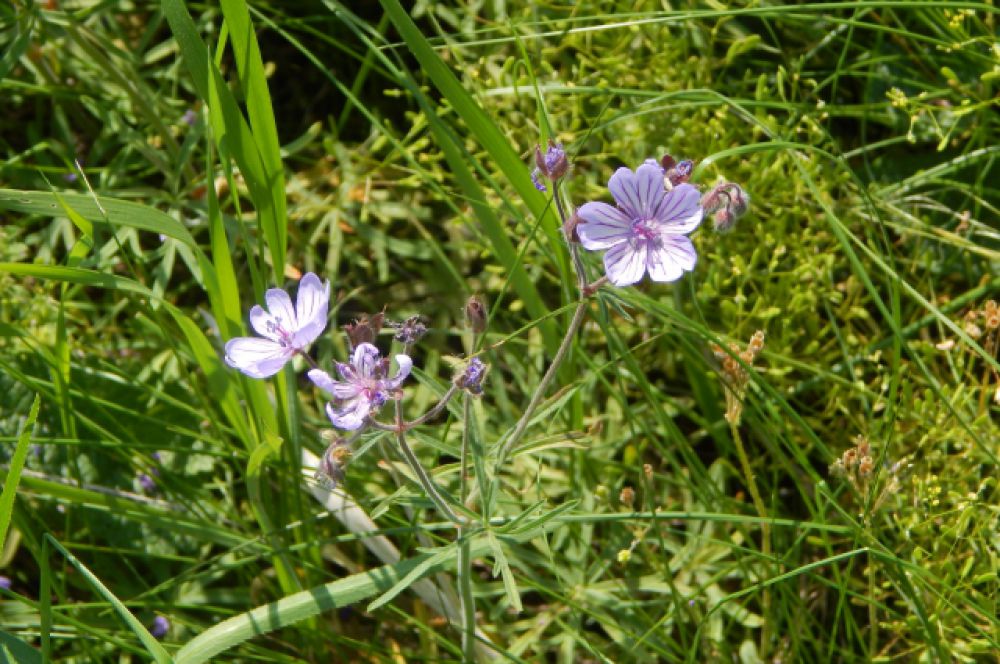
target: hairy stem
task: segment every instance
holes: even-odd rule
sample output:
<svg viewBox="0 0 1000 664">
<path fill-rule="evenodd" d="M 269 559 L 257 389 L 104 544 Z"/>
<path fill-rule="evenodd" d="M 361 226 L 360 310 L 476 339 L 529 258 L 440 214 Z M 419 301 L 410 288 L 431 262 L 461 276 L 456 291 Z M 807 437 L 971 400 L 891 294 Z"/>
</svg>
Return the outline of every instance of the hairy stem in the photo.
<svg viewBox="0 0 1000 664">
<path fill-rule="evenodd" d="M 397 421 L 396 434 L 402 456 L 416 476 L 428 497 L 432 500 L 443 515 L 454 524 L 460 525 L 462 522 L 440 494 L 429 476 L 408 444 L 406 439 L 402 412 L 402 403 L 396 400 L 396 415 Z"/>
<path fill-rule="evenodd" d="M 471 554 L 470 543 L 467 537 L 467 526 L 459 525 L 457 534 L 459 542 L 457 577 L 462 623 L 462 641 L 463 661 L 473 661 L 475 656 L 476 612 L 472 584 Z M 471 433 L 470 431 L 472 412 L 470 395 L 465 393 L 463 400 L 463 431 L 460 464 L 460 488 L 459 492 L 460 502 L 464 505 L 467 495 L 467 481 L 466 477 Z"/>
<path fill-rule="evenodd" d="M 498 469 L 504 464 L 513 448 L 521 439 L 533 414 L 542 400 L 549 385 L 555 377 L 559 367 L 564 360 L 571 346 L 576 333 L 582 323 L 587 310 L 588 300 L 581 300 L 578 305 L 564 337 L 553 359 L 535 391 L 527 407 L 510 435 L 504 441 L 499 453 L 497 464 Z"/>
</svg>

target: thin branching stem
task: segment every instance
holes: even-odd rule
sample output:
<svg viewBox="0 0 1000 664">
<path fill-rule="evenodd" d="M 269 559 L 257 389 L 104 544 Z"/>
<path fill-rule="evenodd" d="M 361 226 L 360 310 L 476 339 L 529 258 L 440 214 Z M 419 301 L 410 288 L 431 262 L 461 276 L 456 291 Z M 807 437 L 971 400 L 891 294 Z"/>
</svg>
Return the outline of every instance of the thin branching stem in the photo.
<svg viewBox="0 0 1000 664">
<path fill-rule="evenodd" d="M 452 523 L 460 525 L 461 521 L 438 491 L 431 479 L 408 444 L 403 426 L 402 405 L 397 399 L 396 406 L 396 413 L 397 423 L 395 432 L 402 456 L 413 472 L 427 495 L 435 504 L 441 513 Z"/>
<path fill-rule="evenodd" d="M 571 346 L 576 333 L 582 323 L 588 307 L 588 300 L 581 300 L 578 305 L 564 337 L 558 350 L 532 396 L 527 407 L 510 435 L 504 441 L 500 450 L 497 463 L 498 468 L 504 464 L 513 448 L 521 439 L 534 413 L 544 396 L 549 385 L 555 377 L 560 365 L 566 357 Z"/>
</svg>

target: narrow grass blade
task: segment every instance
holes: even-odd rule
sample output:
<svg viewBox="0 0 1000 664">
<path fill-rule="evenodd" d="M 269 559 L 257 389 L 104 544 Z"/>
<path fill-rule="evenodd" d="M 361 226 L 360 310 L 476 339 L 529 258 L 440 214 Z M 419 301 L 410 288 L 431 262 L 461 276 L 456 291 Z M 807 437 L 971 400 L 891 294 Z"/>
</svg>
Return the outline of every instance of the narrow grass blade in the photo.
<svg viewBox="0 0 1000 664">
<path fill-rule="evenodd" d="M 146 628 L 110 590 L 80 561 L 54 538 L 46 533 L 46 538 L 70 563 L 93 588 L 112 606 L 122 619 L 136 635 L 156 662 L 160 664 L 169 664 L 174 661 L 166 650 Z"/>
<path fill-rule="evenodd" d="M 306 619 L 332 609 L 348 606 L 391 588 L 417 568 L 421 568 L 424 575 L 440 571 L 454 564 L 458 549 L 451 546 L 446 555 L 426 554 L 395 564 L 360 573 L 300 592 L 226 620 L 200 634 L 187 643 L 176 655 L 175 664 L 200 664 L 249 639 Z M 487 547 L 473 545 L 473 555 L 482 555 Z M 431 565 L 427 564 L 428 559 L 437 558 Z"/>
<path fill-rule="evenodd" d="M 10 522 L 17 489 L 28 451 L 33 428 L 37 418 L 41 402 L 40 395 L 36 394 L 18 439 L 3 485 L 3 489 L 0 495 L 0 546 L 6 541 L 6 537 Z"/>
<path fill-rule="evenodd" d="M 43 660 L 40 652 L 25 642 L 10 633 L 0 630 L 0 664 L 41 664 Z"/>
</svg>

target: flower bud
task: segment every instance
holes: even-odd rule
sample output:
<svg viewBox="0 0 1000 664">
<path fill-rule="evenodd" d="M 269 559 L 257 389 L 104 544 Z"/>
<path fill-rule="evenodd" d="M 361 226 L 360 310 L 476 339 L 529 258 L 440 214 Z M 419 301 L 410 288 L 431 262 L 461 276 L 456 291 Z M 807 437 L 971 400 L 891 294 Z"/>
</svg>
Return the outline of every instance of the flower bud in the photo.
<svg viewBox="0 0 1000 664">
<path fill-rule="evenodd" d="M 481 299 L 477 296 L 473 295 L 467 301 L 465 307 L 465 314 L 466 320 L 473 333 L 477 334 L 481 334 L 486 330 L 488 322 L 488 316 L 486 308 Z"/>
<path fill-rule="evenodd" d="M 455 384 L 460 388 L 467 390 L 473 395 L 478 396 L 482 394 L 482 383 L 488 372 L 489 367 L 485 364 L 477 357 L 473 357 L 466 366 L 463 371 L 456 376 L 454 380 Z"/>
</svg>

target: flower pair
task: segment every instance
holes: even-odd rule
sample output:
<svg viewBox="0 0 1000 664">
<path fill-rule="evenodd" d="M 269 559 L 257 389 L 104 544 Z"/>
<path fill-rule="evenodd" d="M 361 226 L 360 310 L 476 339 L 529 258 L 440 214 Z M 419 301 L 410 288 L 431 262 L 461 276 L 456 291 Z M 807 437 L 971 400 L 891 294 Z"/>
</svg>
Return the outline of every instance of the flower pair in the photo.
<svg viewBox="0 0 1000 664">
<path fill-rule="evenodd" d="M 326 329 L 330 289 L 329 281 L 322 283 L 314 273 L 308 273 L 301 279 L 294 308 L 288 294 L 279 288 L 266 291 L 265 298 L 268 310 L 256 304 L 250 311 L 250 324 L 261 337 L 236 337 L 225 345 L 225 363 L 253 378 L 265 378 L 276 374 L 296 354 L 305 355 L 305 350 Z M 411 370 L 412 360 L 405 354 L 396 355 L 397 373 L 388 378 L 388 360 L 383 360 L 376 346 L 366 342 L 355 347 L 350 364 L 337 363 L 337 370 L 343 380 L 337 381 L 319 368 L 312 369 L 307 375 L 317 386 L 331 394 L 335 401 L 327 404 L 327 413 L 334 427 L 353 431 L 363 426 L 370 414 L 391 398 L 399 398 L 401 385 Z"/>
</svg>

